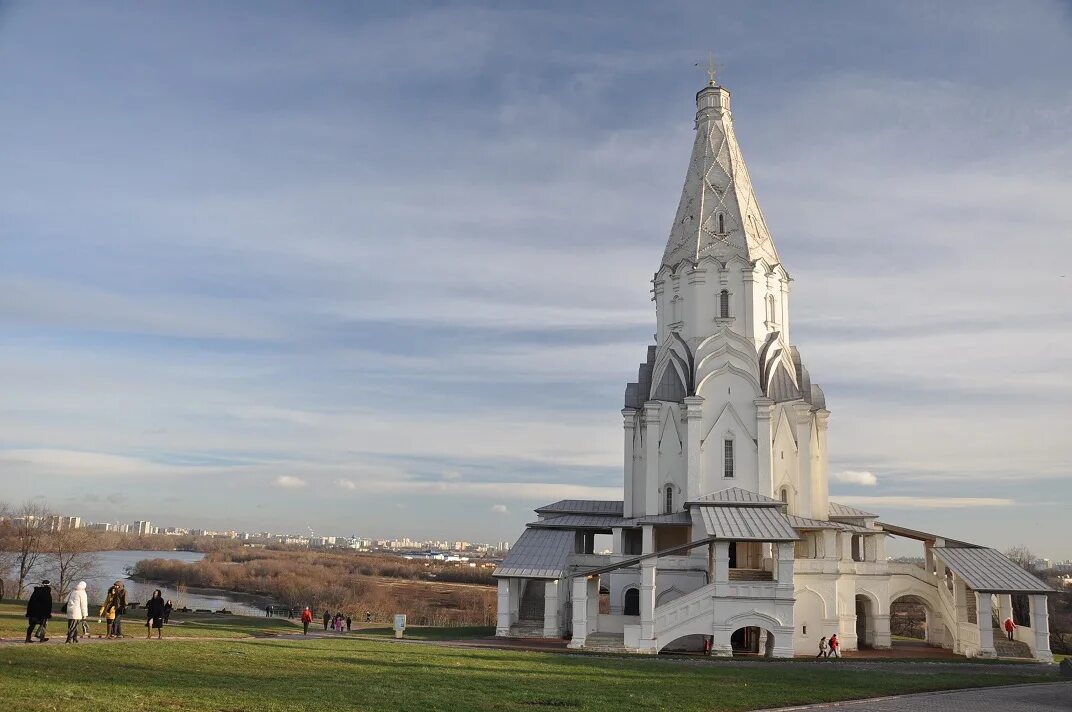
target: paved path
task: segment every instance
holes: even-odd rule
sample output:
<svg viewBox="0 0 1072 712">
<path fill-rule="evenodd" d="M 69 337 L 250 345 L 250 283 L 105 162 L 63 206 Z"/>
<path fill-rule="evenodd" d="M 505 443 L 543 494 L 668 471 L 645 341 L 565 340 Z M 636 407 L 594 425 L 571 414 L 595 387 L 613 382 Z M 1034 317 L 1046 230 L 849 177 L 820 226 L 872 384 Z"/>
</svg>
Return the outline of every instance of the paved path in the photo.
<svg viewBox="0 0 1072 712">
<path fill-rule="evenodd" d="M 915 694 L 895 697 L 783 708 L 777 712 L 787 712 L 791 710 L 840 710 L 847 712 L 1050 712 L 1072 710 L 1072 682 L 1060 682 L 982 689 Z"/>
</svg>

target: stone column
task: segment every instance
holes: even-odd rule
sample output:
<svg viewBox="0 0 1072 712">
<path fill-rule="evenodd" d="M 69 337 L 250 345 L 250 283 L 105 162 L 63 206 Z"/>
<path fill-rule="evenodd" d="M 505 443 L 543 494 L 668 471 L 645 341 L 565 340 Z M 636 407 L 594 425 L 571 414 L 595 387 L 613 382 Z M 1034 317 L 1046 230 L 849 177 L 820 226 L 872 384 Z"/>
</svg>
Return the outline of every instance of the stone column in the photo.
<svg viewBox="0 0 1072 712">
<path fill-rule="evenodd" d="M 574 649 L 579 649 L 585 647 L 588 629 L 588 584 L 585 576 L 577 576 L 572 581 L 572 637 L 567 647 Z"/>
<path fill-rule="evenodd" d="M 797 441 L 798 451 L 798 477 L 799 493 L 795 500 L 797 510 L 795 514 L 806 517 L 816 516 L 812 511 L 813 472 L 812 421 L 811 406 L 807 402 L 794 406 L 794 430 Z"/>
<path fill-rule="evenodd" d="M 712 644 L 711 655 L 718 657 L 732 657 L 732 648 L 731 639 L 733 631 L 732 626 L 726 624 L 714 623 L 712 631 Z"/>
<path fill-rule="evenodd" d="M 983 658 L 996 658 L 996 653 L 993 635 L 992 616 L 992 594 L 987 592 L 981 592 L 975 591 L 976 602 L 977 622 L 979 633 L 979 649 L 976 656 Z"/>
<path fill-rule="evenodd" d="M 652 557 L 641 562 L 641 583 L 639 591 L 640 617 L 640 648 L 648 650 L 656 648 L 654 629 L 654 615 L 656 592 L 656 558 Z"/>
<path fill-rule="evenodd" d="M 773 401 L 764 397 L 753 400 L 756 407 L 757 427 L 757 444 L 758 492 L 763 495 L 776 498 L 773 491 L 772 450 L 771 420 Z"/>
<path fill-rule="evenodd" d="M 543 636 L 549 638 L 557 638 L 561 636 L 561 628 L 559 618 L 559 580 L 550 580 L 545 582 Z"/>
<path fill-rule="evenodd" d="M 589 635 L 598 631 L 599 601 L 600 578 L 597 574 L 587 578 L 587 587 L 588 585 L 587 598 L 588 612 L 587 619 L 588 633 Z"/>
<path fill-rule="evenodd" d="M 1048 603 L 1046 594 L 1034 594 L 1029 596 L 1031 620 L 1031 625 L 1035 638 L 1033 649 L 1035 660 L 1048 663 L 1053 663 L 1053 656 L 1050 648 L 1048 616 Z"/>
<path fill-rule="evenodd" d="M 631 408 L 626 408 L 621 411 L 623 418 L 623 440 L 624 450 L 623 454 L 624 468 L 624 516 L 628 518 L 633 516 L 633 499 L 634 473 L 633 469 L 634 463 L 634 454 L 633 450 L 635 435 L 636 415 L 637 411 Z"/>
<path fill-rule="evenodd" d="M 657 401 L 650 401 L 644 404 L 643 417 L 645 458 L 645 488 L 644 493 L 645 511 L 640 513 L 634 512 L 632 516 L 645 515 L 656 515 L 661 513 L 659 490 L 659 430 L 661 422 L 661 404 Z"/>
<path fill-rule="evenodd" d="M 890 626 L 890 616 L 888 612 L 884 613 L 873 613 L 873 635 L 872 646 L 876 649 L 888 649 L 892 647 L 892 638 Z"/>
<path fill-rule="evenodd" d="M 704 485 L 704 479 L 702 470 L 700 445 L 702 434 L 702 407 L 704 400 L 701 396 L 689 396 L 684 399 L 686 426 L 686 464 L 687 468 L 686 481 L 686 501 L 695 500 L 707 492 L 702 491 Z"/>
<path fill-rule="evenodd" d="M 879 534 L 874 536 L 875 560 L 877 563 L 885 565 L 888 564 L 886 550 L 886 534 Z"/>
<path fill-rule="evenodd" d="M 510 617 L 511 625 L 519 621 L 521 596 L 522 592 L 522 580 L 517 578 L 509 578 L 510 586 Z"/>
<path fill-rule="evenodd" d="M 504 578 L 497 578 L 497 617 L 496 636 L 509 636 L 511 625 L 511 612 L 512 608 L 510 598 L 510 579 Z"/>
</svg>

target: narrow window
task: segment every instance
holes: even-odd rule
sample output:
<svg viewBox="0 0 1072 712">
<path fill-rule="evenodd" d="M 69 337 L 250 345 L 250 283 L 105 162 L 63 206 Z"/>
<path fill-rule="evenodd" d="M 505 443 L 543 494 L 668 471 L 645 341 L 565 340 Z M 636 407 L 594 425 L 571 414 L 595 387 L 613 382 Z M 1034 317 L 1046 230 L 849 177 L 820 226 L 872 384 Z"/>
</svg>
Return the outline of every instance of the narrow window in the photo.
<svg viewBox="0 0 1072 712">
<path fill-rule="evenodd" d="M 724 213 L 718 213 L 717 218 L 717 230 L 718 234 L 725 234 Z"/>
<path fill-rule="evenodd" d="M 729 318 L 730 314 L 729 294 L 728 290 L 724 289 L 720 291 L 720 299 L 719 306 L 720 318 Z"/>
<path fill-rule="evenodd" d="M 783 503 L 788 503 L 788 492 L 787 488 L 783 487 L 780 492 L 780 498 Z"/>
<path fill-rule="evenodd" d="M 775 315 L 775 299 L 773 295 L 768 295 L 767 302 L 768 321 L 772 323 L 776 322 Z"/>
<path fill-rule="evenodd" d="M 729 478 L 734 477 L 734 454 L 733 439 L 724 439 L 724 477 Z"/>
<path fill-rule="evenodd" d="M 669 514 L 673 513 L 673 490 L 671 485 L 667 485 L 665 488 L 665 498 L 664 513 Z"/>
<path fill-rule="evenodd" d="M 681 300 L 680 296 L 675 296 L 671 303 L 671 321 L 675 323 L 681 320 Z"/>
</svg>

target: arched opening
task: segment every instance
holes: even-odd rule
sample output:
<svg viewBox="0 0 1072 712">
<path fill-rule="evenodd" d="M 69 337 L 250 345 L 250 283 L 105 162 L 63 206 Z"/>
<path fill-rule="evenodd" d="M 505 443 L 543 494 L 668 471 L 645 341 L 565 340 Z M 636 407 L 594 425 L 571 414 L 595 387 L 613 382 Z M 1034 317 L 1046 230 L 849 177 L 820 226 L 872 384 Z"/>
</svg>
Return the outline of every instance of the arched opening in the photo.
<svg viewBox="0 0 1072 712">
<path fill-rule="evenodd" d="M 624 596 L 623 614 L 630 616 L 640 616 L 639 603 L 639 590 L 634 587 L 626 590 Z"/>
<path fill-rule="evenodd" d="M 856 624 L 857 649 L 873 648 L 875 631 L 874 622 L 874 608 L 873 603 L 867 596 L 861 595 L 856 595 L 855 600 Z"/>
<path fill-rule="evenodd" d="M 519 621 L 534 623 L 542 622 L 544 618 L 545 594 L 546 581 L 534 579 L 525 582 L 519 606 Z"/>
<path fill-rule="evenodd" d="M 903 648 L 921 648 L 927 646 L 929 637 L 928 630 L 933 618 L 933 613 L 926 601 L 916 595 L 905 595 L 895 598 L 890 605 L 890 622 L 891 642 L 894 647 Z"/>
<path fill-rule="evenodd" d="M 757 626 L 749 626 L 735 630 L 731 635 L 730 641 L 734 657 L 741 656 L 752 656 L 773 657 L 775 641 L 774 634 L 764 628 Z"/>
</svg>

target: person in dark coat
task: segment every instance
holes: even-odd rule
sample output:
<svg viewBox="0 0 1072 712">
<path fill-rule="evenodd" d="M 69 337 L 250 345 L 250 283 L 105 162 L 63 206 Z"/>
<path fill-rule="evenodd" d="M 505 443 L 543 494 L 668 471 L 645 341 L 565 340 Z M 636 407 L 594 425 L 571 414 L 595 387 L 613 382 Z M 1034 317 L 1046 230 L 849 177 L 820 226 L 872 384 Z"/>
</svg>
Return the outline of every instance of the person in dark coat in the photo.
<svg viewBox="0 0 1072 712">
<path fill-rule="evenodd" d="M 326 632 L 331 621 L 331 617 L 328 611 L 325 610 L 323 617 L 323 627 Z"/>
<path fill-rule="evenodd" d="M 174 607 L 172 601 L 169 599 L 165 602 L 164 607 L 163 620 L 164 624 L 169 623 L 169 618 L 172 611 Z"/>
<path fill-rule="evenodd" d="M 158 634 L 158 639 L 162 639 L 162 632 L 164 621 L 165 602 L 162 596 L 162 591 L 158 589 L 153 592 L 151 599 L 146 604 L 146 626 L 148 630 L 147 638 L 151 638 L 152 631 L 155 629 Z"/>
<path fill-rule="evenodd" d="M 351 631 L 352 620 L 351 616 L 347 615 L 345 619 L 346 629 L 347 633 Z"/>
<path fill-rule="evenodd" d="M 48 620 L 52 616 L 53 600 L 49 579 L 44 579 L 39 586 L 36 586 L 28 601 L 25 615 L 28 620 L 25 643 L 31 643 L 35 628 L 37 628 L 36 635 L 42 643 L 47 641 L 46 628 Z"/>
</svg>

